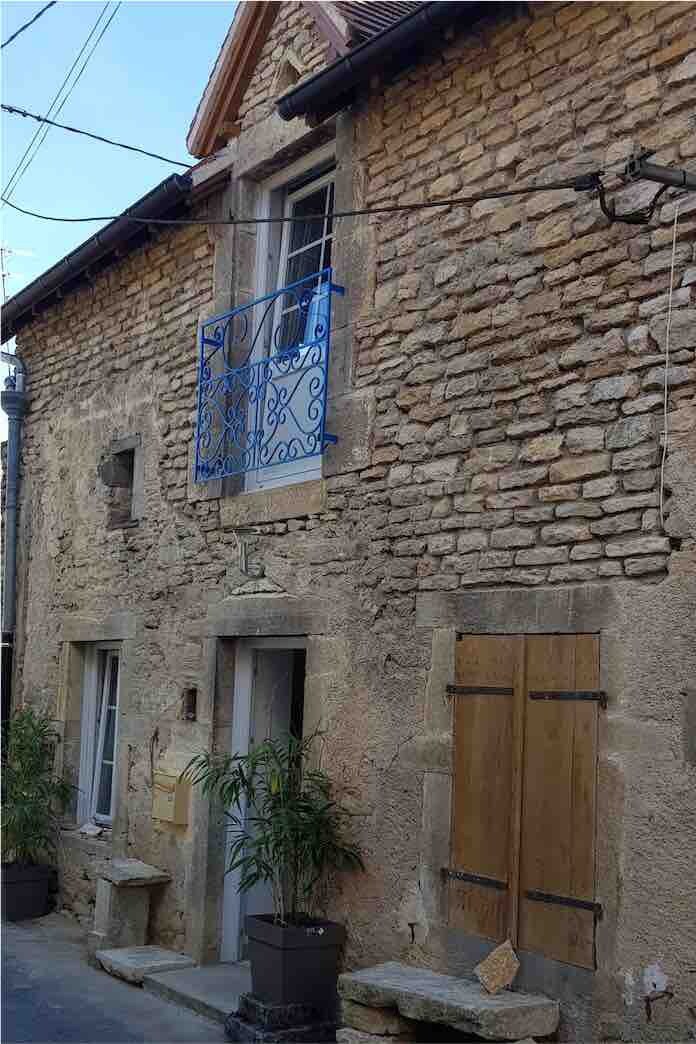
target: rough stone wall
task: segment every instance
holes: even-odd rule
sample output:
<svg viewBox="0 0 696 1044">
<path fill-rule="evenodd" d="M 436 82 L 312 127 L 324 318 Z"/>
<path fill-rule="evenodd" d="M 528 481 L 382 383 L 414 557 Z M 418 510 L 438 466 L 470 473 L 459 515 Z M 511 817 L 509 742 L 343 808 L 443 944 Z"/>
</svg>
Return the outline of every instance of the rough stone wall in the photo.
<svg viewBox="0 0 696 1044">
<path fill-rule="evenodd" d="M 265 43 L 251 80 L 240 105 L 239 115 L 242 131 L 252 128 L 274 111 L 276 98 L 294 85 L 278 83 L 279 69 L 286 53 L 290 53 L 295 62 L 300 64 L 298 83 L 314 73 L 328 61 L 329 44 L 319 32 L 312 16 L 305 4 L 295 1 L 277 4 L 278 14 Z"/>
<path fill-rule="evenodd" d="M 557 583 L 664 573 L 670 546 L 658 513 L 666 322 L 674 204 L 661 205 L 654 230 L 619 224 L 609 227 L 596 200 L 569 190 L 375 219 L 376 259 L 374 309 L 358 327 L 357 385 L 375 387 L 380 409 L 371 481 L 390 508 L 383 553 L 393 557 L 395 589 L 454 589 L 461 585 Z M 476 42 L 455 43 L 446 54 L 368 102 L 358 126 L 357 144 L 374 204 L 416 202 L 565 178 L 615 162 L 630 153 L 633 139 L 659 149 L 662 162 L 693 164 L 696 140 L 690 119 L 696 71 L 693 54 L 696 13 L 692 5 L 545 5 L 533 19 L 501 20 L 500 29 L 485 29 Z M 696 202 L 683 201 L 677 239 L 669 386 L 669 427 L 678 434 L 693 423 Z"/>
<path fill-rule="evenodd" d="M 610 706 L 601 735 L 600 780 L 610 846 L 599 870 L 609 927 L 600 928 L 600 965 L 593 999 L 564 1007 L 564 1036 L 683 1037 L 693 996 L 693 936 L 688 905 L 696 841 L 693 731 L 694 617 L 696 610 L 696 429 L 694 425 L 694 208 L 685 200 L 679 225 L 668 419 L 675 436 L 667 463 L 667 528 L 656 518 L 664 328 L 673 210 L 665 204 L 652 231 L 606 223 L 595 200 L 564 193 L 376 220 L 345 231 L 365 265 L 345 274 L 353 348 L 352 381 L 378 402 L 368 469 L 349 461 L 327 478 L 323 506 L 278 516 L 242 535 L 264 580 L 256 586 L 240 573 L 231 499 L 191 487 L 188 478 L 195 394 L 195 324 L 212 308 L 212 244 L 201 229 L 163 235 L 33 322 L 18 338 L 30 370 L 31 411 L 26 424 L 20 574 L 20 688 L 27 699 L 56 700 L 61 621 L 69 614 L 131 609 L 138 619 L 129 675 L 129 730 L 123 738 L 128 774 L 128 852 L 172 871 L 174 882 L 153 914 L 152 941 L 180 947 L 195 854 L 192 830 L 155 824 L 150 817 L 150 742 L 157 727 L 156 766 L 173 769 L 203 743 L 201 731 L 176 717 L 182 684 L 200 682 L 202 649 L 191 628 L 216 605 L 247 604 L 239 591 L 281 590 L 300 600 L 320 596 L 328 607 L 325 632 L 309 642 L 307 684 L 328 734 L 327 764 L 358 791 L 356 831 L 368 871 L 336 882 L 328 911 L 348 925 L 348 966 L 398 958 L 451 971 L 470 971 L 458 942 L 437 917 L 441 897 L 422 872 L 427 824 L 441 815 L 452 740 L 444 690 L 447 637 L 416 616 L 422 598 L 531 585 L 541 598 L 605 582 L 615 591 L 620 642 L 609 672 Z M 542 4 L 526 16 L 482 25 L 475 38 L 459 37 L 345 118 L 354 141 L 354 203 L 401 202 L 572 174 L 624 157 L 634 136 L 660 148 L 657 161 L 689 166 L 696 145 L 689 117 L 694 78 L 692 4 Z M 107 502 L 95 468 L 103 446 L 140 430 L 145 456 L 145 518 L 132 531 L 106 529 Z M 645 1023 L 643 973 L 660 962 L 677 994 Z"/>
<path fill-rule="evenodd" d="M 186 503 L 196 377 L 196 330 L 200 313 L 208 313 L 212 284 L 213 246 L 204 227 L 162 233 L 46 312 L 18 336 L 18 348 L 29 368 L 29 409 L 23 434 L 23 477 L 21 490 L 17 675 L 17 695 L 55 710 L 59 692 L 62 627 L 70 612 L 97 616 L 137 607 L 139 624 L 134 650 L 128 727 L 119 739 L 128 749 L 129 836 L 126 841 L 127 852 L 171 868 L 175 883 L 155 917 L 154 931 L 171 944 L 180 945 L 188 840 L 184 831 L 151 820 L 151 737 L 158 728 L 158 742 L 153 753 L 155 769 L 180 771 L 171 732 L 184 728 L 178 752 L 202 747 L 195 725 L 182 727 L 180 711 L 181 686 L 199 680 L 200 644 L 183 639 L 180 623 L 171 618 L 171 606 L 186 596 L 204 604 L 206 589 L 220 574 L 210 569 L 207 505 Z M 144 456 L 144 510 L 139 525 L 125 529 L 107 527 L 109 492 L 98 477 L 98 463 L 112 440 L 140 433 Z M 104 843 L 67 838 L 63 850 L 63 902 L 88 922 Z M 77 754 L 66 766 L 66 773 L 77 780 Z"/>
</svg>

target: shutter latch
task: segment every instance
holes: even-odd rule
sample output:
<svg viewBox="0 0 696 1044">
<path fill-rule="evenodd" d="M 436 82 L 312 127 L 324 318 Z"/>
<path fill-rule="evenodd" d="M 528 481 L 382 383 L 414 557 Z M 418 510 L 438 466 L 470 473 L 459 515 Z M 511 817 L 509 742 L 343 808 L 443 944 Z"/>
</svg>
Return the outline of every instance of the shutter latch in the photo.
<svg viewBox="0 0 696 1044">
<path fill-rule="evenodd" d="M 444 878 L 462 881 L 496 889 L 504 891 L 508 888 L 507 882 L 465 871 L 447 868 L 443 868 L 442 873 Z"/>
<path fill-rule="evenodd" d="M 591 911 L 593 913 L 596 920 L 601 919 L 603 910 L 601 903 L 586 900 L 533 890 L 527 890 L 524 892 L 525 898 L 535 901 L 561 905 L 579 909 Z"/>
<path fill-rule="evenodd" d="M 530 699 L 537 700 L 591 701 L 598 702 L 604 710 L 607 706 L 607 693 L 603 690 L 531 690 L 528 694 Z"/>
<path fill-rule="evenodd" d="M 509 687 L 493 686 L 469 686 L 449 684 L 446 688 L 447 695 L 452 696 L 496 695 L 501 695 L 512 696 L 514 692 L 513 688 Z"/>
</svg>

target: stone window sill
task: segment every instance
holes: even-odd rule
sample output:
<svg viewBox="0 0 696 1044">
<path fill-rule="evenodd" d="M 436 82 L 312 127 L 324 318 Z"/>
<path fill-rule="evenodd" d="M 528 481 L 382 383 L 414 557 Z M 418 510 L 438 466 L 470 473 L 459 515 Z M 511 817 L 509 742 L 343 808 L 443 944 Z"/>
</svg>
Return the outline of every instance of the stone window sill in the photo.
<svg viewBox="0 0 696 1044">
<path fill-rule="evenodd" d="M 321 513 L 326 507 L 326 485 L 323 479 L 314 479 L 309 481 L 286 486 L 240 494 L 223 500 L 220 507 L 221 523 L 223 527 L 237 527 L 264 524 Z"/>
</svg>

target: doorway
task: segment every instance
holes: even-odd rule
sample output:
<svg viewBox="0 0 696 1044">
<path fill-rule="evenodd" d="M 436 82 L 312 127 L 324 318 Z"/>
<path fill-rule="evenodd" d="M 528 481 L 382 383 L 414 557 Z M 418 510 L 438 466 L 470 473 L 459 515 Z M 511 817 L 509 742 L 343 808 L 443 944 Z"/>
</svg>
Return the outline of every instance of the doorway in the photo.
<svg viewBox="0 0 696 1044">
<path fill-rule="evenodd" d="M 295 638 L 253 638 L 238 641 L 236 650 L 232 737 L 232 753 L 247 753 L 252 747 L 269 739 L 277 739 L 290 734 L 301 738 L 303 729 L 304 692 L 306 668 L 306 641 Z M 240 874 L 236 871 L 224 875 L 222 931 L 220 959 L 227 963 L 246 959 L 245 917 L 249 914 L 269 913 L 273 909 L 270 886 L 264 882 L 259 882 L 241 896 L 238 890 Z"/>
</svg>

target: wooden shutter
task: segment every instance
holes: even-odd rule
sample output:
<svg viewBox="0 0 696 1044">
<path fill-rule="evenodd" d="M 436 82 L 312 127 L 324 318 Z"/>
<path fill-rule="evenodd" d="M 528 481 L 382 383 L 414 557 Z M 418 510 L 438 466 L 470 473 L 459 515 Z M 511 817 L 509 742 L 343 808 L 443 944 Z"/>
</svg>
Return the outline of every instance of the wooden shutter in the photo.
<svg viewBox="0 0 696 1044">
<path fill-rule="evenodd" d="M 516 903 L 516 848 L 512 826 L 519 814 L 513 806 L 514 779 L 519 770 L 515 756 L 519 741 L 514 695 L 516 687 L 521 694 L 523 639 L 517 637 L 465 636 L 456 643 L 456 684 L 452 689 L 454 705 L 454 777 L 450 865 L 449 870 L 449 922 L 454 927 L 496 940 L 506 939 Z"/>
<path fill-rule="evenodd" d="M 594 911 L 597 724 L 599 703 L 593 695 L 599 688 L 599 637 L 592 635 L 548 635 L 527 637 L 524 762 L 520 857 L 519 947 L 583 967 L 594 968 Z"/>
</svg>

